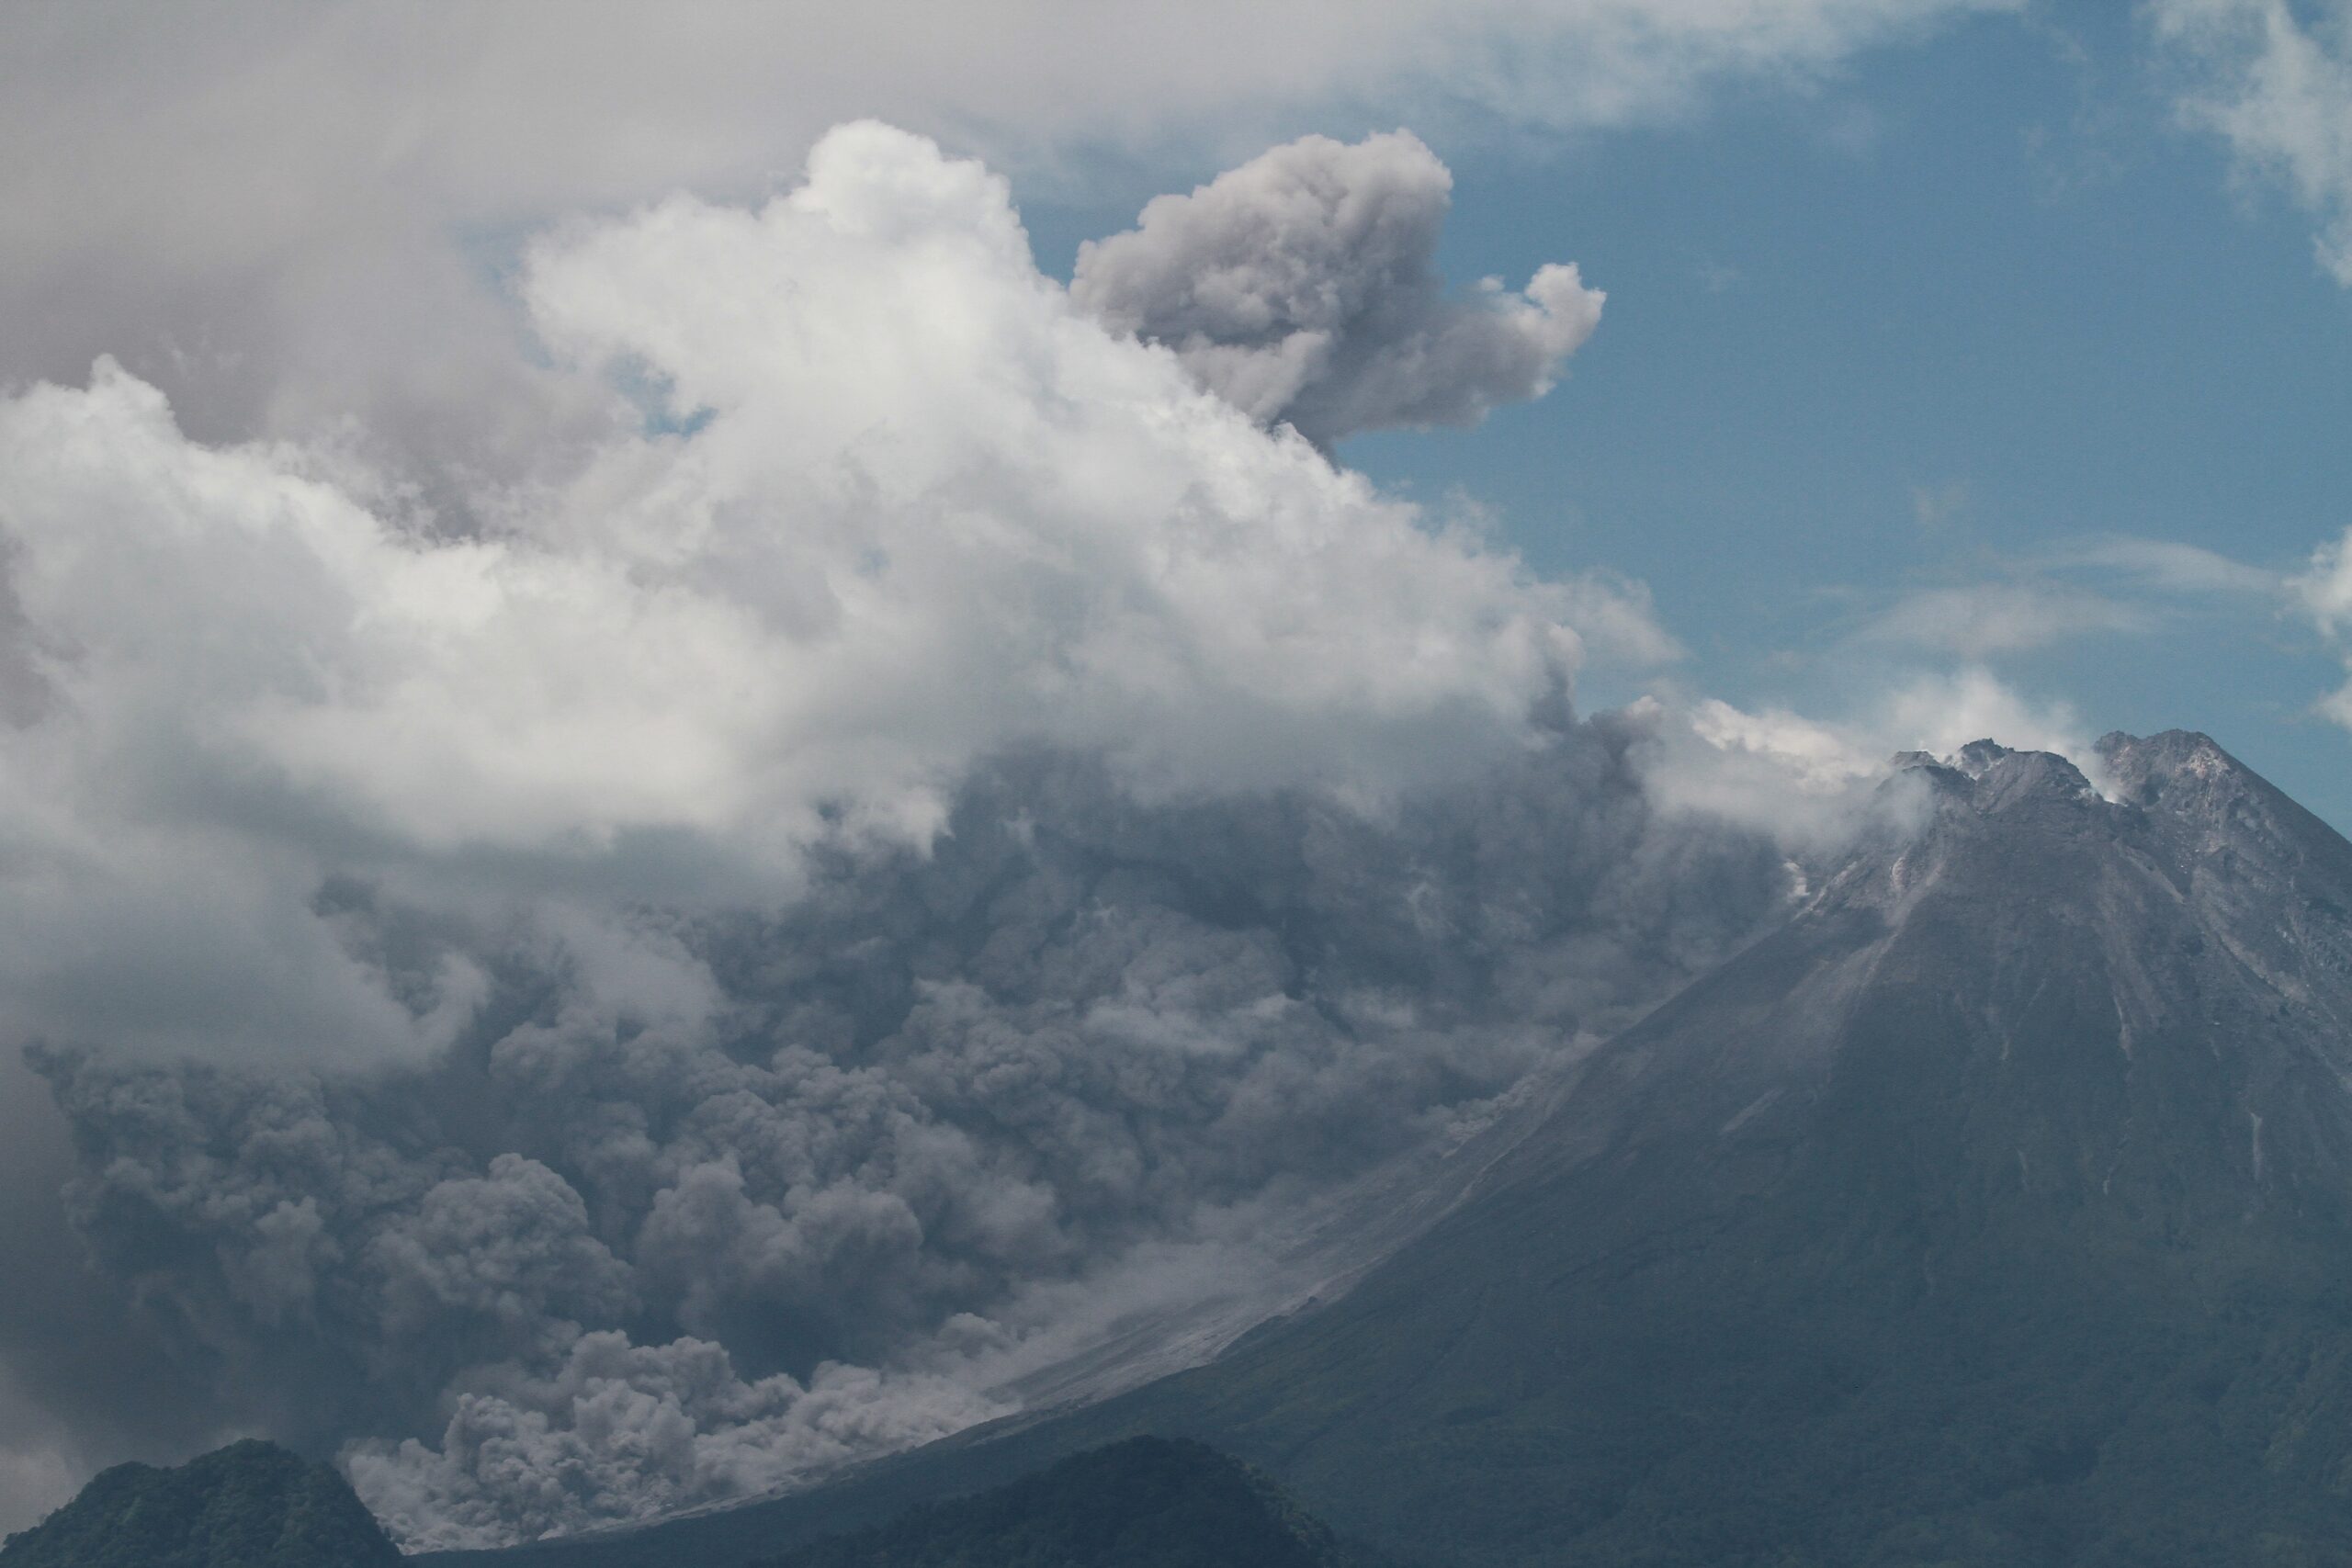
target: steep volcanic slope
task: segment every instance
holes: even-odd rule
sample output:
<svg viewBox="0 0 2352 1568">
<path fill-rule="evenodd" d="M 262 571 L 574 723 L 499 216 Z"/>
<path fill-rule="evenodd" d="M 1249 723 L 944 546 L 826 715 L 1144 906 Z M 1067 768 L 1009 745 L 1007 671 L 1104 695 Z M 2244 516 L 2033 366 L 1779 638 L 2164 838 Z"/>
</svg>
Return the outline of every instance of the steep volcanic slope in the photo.
<svg viewBox="0 0 2352 1568">
<path fill-rule="evenodd" d="M 1055 1453 L 1137 1429 L 1201 1436 L 1266 1468 L 1337 1528 L 1430 1562 L 1673 1565 L 2344 1563 L 2352 1542 L 2352 848 L 2200 736 L 2104 741 L 2110 799 L 2061 758 L 1976 744 L 1948 764 L 1913 758 L 1888 787 L 1906 823 L 1861 846 L 1788 923 L 1600 1051 L 1460 1207 L 1340 1300 L 1262 1330 L 1212 1364 L 1090 1410 L 913 1456 L 855 1482 L 695 1526 L 715 1563 L 739 1540 L 795 1535 L 907 1497 L 992 1481 Z M 656 1529 L 576 1561 L 658 1562 L 689 1538 Z"/>
<path fill-rule="evenodd" d="M 1488 1562 L 2336 1562 L 2352 1551 L 2352 848 L 2199 737 L 2106 743 L 2121 802 L 2101 800 L 2063 759 L 1983 747 L 1907 774 L 1932 800 L 1927 828 L 1860 852 L 1792 923 L 1623 1037 L 1483 1197 L 1340 1303 L 1156 1396 L 1282 1473 L 1343 1528 Z"/>
</svg>

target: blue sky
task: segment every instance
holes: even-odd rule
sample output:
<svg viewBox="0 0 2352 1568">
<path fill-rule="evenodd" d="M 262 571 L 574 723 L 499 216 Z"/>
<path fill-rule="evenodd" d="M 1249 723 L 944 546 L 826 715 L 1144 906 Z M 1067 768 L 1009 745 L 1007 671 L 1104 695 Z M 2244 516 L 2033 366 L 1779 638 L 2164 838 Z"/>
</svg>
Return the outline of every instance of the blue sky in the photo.
<svg viewBox="0 0 2352 1568">
<path fill-rule="evenodd" d="M 1678 123 L 1559 138 L 1432 137 L 1456 179 L 1442 264 L 1456 281 L 1498 273 L 1516 285 L 1544 260 L 1573 259 L 1609 297 L 1601 326 L 1549 397 L 1498 411 L 1476 430 L 1361 434 L 1343 444 L 1343 459 L 1412 494 L 1474 496 L 1538 570 L 1611 570 L 1642 580 L 1690 657 L 1670 678 L 1738 704 L 1835 715 L 1901 667 L 1950 665 L 1928 650 L 1853 643 L 1907 593 L 2003 583 L 2066 584 L 2120 608 L 2049 625 L 2046 646 L 1986 655 L 1984 662 L 2027 694 L 2070 703 L 2088 731 L 2203 728 L 2339 827 L 2352 827 L 2351 737 L 2311 711 L 2343 673 L 2313 627 L 2258 593 L 2162 594 L 2065 559 L 2120 538 L 2189 545 L 2272 570 L 2295 571 L 2352 520 L 2352 299 L 2314 261 L 2312 220 L 2276 190 L 2235 172 L 2222 141 L 2185 124 L 2143 19 L 2123 6 L 2074 6 L 1964 20 L 1916 42 L 1874 48 L 1808 91 L 1737 93 Z M 1043 264 L 1065 274 L 1079 240 L 1125 225 L 1149 184 L 1094 202 L 1023 201 Z M 1585 684 L 1588 704 L 1623 700 L 1648 678 L 1598 671 Z M 1329 119 L 1312 127 L 1343 138 L 1385 126 Z"/>
</svg>

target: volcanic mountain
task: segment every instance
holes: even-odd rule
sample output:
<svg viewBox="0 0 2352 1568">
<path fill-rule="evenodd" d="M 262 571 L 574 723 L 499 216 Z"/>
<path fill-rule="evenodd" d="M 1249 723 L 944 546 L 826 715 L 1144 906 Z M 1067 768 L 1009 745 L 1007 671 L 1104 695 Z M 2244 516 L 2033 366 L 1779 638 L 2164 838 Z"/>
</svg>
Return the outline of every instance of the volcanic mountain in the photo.
<svg viewBox="0 0 2352 1568">
<path fill-rule="evenodd" d="M 1338 1298 L 1265 1325 L 1212 1363 L 1090 1407 L 973 1433 L 808 1494 L 626 1536 L 522 1553 L 534 1565 L 741 1562 L 780 1540 L 862 1521 L 904 1501 L 967 1490 L 1126 1432 L 1197 1436 L 1268 1471 L 1338 1529 L 1422 1563 L 1789 1568 L 1803 1565 L 2341 1563 L 2352 1561 L 2352 846 L 2199 735 L 2105 739 L 2099 788 L 2063 757 L 1975 743 L 1951 759 L 1898 758 L 1875 826 L 1771 933 L 1544 1086 L 1445 1213 Z"/>
</svg>

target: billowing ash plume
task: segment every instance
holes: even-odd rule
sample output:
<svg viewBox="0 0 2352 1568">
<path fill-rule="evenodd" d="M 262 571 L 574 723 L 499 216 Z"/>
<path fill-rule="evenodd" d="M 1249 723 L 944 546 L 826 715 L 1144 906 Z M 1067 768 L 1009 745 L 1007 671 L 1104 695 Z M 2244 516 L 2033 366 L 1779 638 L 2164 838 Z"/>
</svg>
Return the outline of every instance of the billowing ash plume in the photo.
<svg viewBox="0 0 2352 1568">
<path fill-rule="evenodd" d="M 314 1441 L 364 1433 L 348 1461 L 367 1497 L 413 1541 L 495 1541 L 736 1495 L 1001 1413 L 1023 1340 L 1056 1330 L 1049 1286 L 1115 1278 L 1158 1247 L 1213 1241 L 1258 1207 L 1297 1202 L 1408 1145 L 1445 1118 L 1632 1014 L 1742 939 L 1787 893 L 1780 858 L 1758 839 L 1657 822 L 1626 761 L 1634 734 L 1586 725 L 1465 786 L 1368 816 L 1308 793 L 1140 806 L 1097 763 L 1039 754 L 990 766 L 962 791 L 937 850 L 837 857 L 780 913 L 680 919 L 639 931 L 629 962 L 667 973 L 667 1008 L 605 997 L 594 976 L 526 951 L 483 956 L 498 976 L 478 1027 L 430 1066 L 365 1077 L 40 1057 L 85 1152 L 70 1197 L 78 1226 L 184 1364 L 209 1367 L 222 1407 Z M 367 889 L 344 889 L 345 918 L 397 924 Z M 1208 1247 L 1173 1289 L 1207 1290 Z"/>
<path fill-rule="evenodd" d="M 1272 150 L 1187 195 L 1159 196 L 1146 207 L 1135 230 L 1082 247 L 1072 283 L 1073 299 L 1114 325 L 1170 347 L 1204 384 L 1264 423 L 1288 423 L 1319 446 L 1373 427 L 1473 424 L 1496 405 L 1539 396 L 1599 321 L 1603 295 L 1584 286 L 1574 265 L 1544 265 L 1521 293 L 1489 278 L 1468 299 L 1450 297 L 1433 264 L 1453 184 L 1448 170 L 1420 141 L 1402 130 L 1348 145 L 1315 135 Z"/>
<path fill-rule="evenodd" d="M 1035 267 L 1002 181 L 902 132 L 860 124 L 824 140 L 803 185 L 753 212 L 677 198 L 628 219 L 562 231 L 534 248 L 523 295 L 544 341 L 584 382 L 644 388 L 650 425 L 590 450 L 567 485 L 480 498 L 494 532 L 451 538 L 372 475 L 316 449 L 190 442 L 156 390 L 108 364 L 82 389 L 42 385 L 0 403 L 0 504 L 14 768 L 2 783 L 11 873 L 0 884 L 0 1020 L 25 1034 L 210 1053 L 221 1043 L 363 1060 L 436 1049 L 477 1004 L 481 976 L 458 960 L 394 976 L 313 894 L 344 873 L 389 876 L 429 904 L 758 901 L 789 886 L 812 843 L 928 839 L 954 779 L 978 756 L 1030 741 L 1107 753 L 1140 788 L 1258 788 L 1313 780 L 1371 798 L 1521 745 L 1528 711 L 1566 686 L 1591 640 L 1661 649 L 1641 603 L 1590 585 L 1547 580 L 1197 390 L 1170 356 L 1093 322 Z"/>
<path fill-rule="evenodd" d="M 0 1305 L 0 1459 L 27 1407 L 60 1413 L 103 1459 L 255 1428 L 341 1454 L 368 1497 L 411 1542 L 500 1541 L 731 1496 L 951 1430 L 1009 1407 L 1013 1383 L 1135 1314 L 1182 1303 L 1249 1267 L 1250 1236 L 1476 1110 L 1541 1063 L 1634 1014 L 1743 938 L 1786 892 L 1764 837 L 1656 814 L 1657 717 L 1572 722 L 1571 681 L 1589 649 L 1665 650 L 1638 595 L 1545 579 L 1201 389 L 1173 354 L 1107 325 L 1036 270 L 1001 180 L 871 123 L 827 137 L 799 186 L 750 211 L 684 199 L 546 236 L 519 283 L 532 323 L 577 396 L 643 403 L 556 482 L 471 496 L 459 531 L 338 450 L 190 441 L 159 391 L 117 367 L 1 399 L 0 1032 L 29 1055 L 73 1140 L 36 1126 L 6 1168 L 66 1204 L 0 1203 L 0 1238 L 44 1283 Z M 1329 158 L 1340 212 L 1376 189 L 1384 282 L 1326 278 L 1347 302 L 1285 417 L 1326 437 L 1371 417 L 1442 418 L 1425 349 L 1510 360 L 1445 408 L 1533 390 L 1592 300 L 1445 305 L 1425 271 L 1444 174 L 1415 142 L 1289 149 L 1201 210 Z M 1263 256 L 1303 280 L 1345 258 L 1321 241 Z"/>
</svg>

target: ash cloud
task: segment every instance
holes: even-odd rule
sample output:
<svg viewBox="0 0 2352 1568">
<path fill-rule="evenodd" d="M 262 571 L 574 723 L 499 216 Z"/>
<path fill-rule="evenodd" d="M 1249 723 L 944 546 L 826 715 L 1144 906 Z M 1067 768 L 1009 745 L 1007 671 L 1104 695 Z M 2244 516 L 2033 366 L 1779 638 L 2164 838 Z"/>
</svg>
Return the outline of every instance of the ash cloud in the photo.
<svg viewBox="0 0 2352 1568">
<path fill-rule="evenodd" d="M 1634 773 L 1637 728 L 1584 724 L 1474 781 L 1369 816 L 1312 791 L 1143 805 L 1098 760 L 1041 752 L 990 763 L 963 787 L 935 850 L 842 852 L 819 870 L 804 897 L 766 914 L 715 914 L 638 938 L 701 1005 L 662 1014 L 599 995 L 593 977 L 534 953 L 482 954 L 498 979 L 482 1024 L 439 1059 L 385 1074 L 311 1074 L 46 1053 L 38 1057 L 82 1150 L 69 1207 L 106 1277 L 140 1303 L 139 1332 L 205 1382 L 203 1399 L 243 1423 L 345 1450 L 362 1493 L 412 1544 L 486 1544 L 741 1495 L 1011 1409 L 998 1381 L 1026 1338 L 1056 1333 L 1055 1286 L 1114 1282 L 1167 1247 L 1214 1241 L 1232 1215 L 1308 1203 L 1586 1039 L 1619 1025 L 1745 938 L 1787 895 L 1781 854 L 1758 837 L 1657 819 Z M 1204 1287 L 1192 1276 L 1128 1286 L 1150 1296 Z"/>
<path fill-rule="evenodd" d="M 365 1062 L 443 1049 L 481 1004 L 483 977 L 464 949 L 415 925 L 398 952 L 379 950 L 320 893 L 349 876 L 384 880 L 454 923 L 503 921 L 519 899 L 573 936 L 630 902 L 756 903 L 789 890 L 808 848 L 829 840 L 925 842 L 960 772 L 1003 745 L 1038 741 L 1105 753 L 1142 790 L 1264 789 L 1308 780 L 1372 798 L 1521 745 L 1529 710 L 1572 682 L 1588 643 L 1665 646 L 1640 600 L 1600 584 L 1546 579 L 1197 391 L 1171 359 L 1087 320 L 1034 264 L 1002 180 L 915 137 L 867 123 L 826 138 L 800 186 L 753 210 L 676 198 L 628 218 L 564 229 L 533 249 L 524 299 L 553 356 L 581 376 L 632 374 L 658 385 L 677 426 L 614 434 L 565 486 L 485 491 L 473 510 L 502 520 L 488 535 L 446 536 L 377 477 L 313 448 L 191 441 L 154 388 L 107 363 L 82 389 L 42 384 L 0 402 L 0 511 L 20 650 L 48 705 L 9 736 L 20 765 L 0 785 L 11 874 L 0 880 L 0 1025 L 23 1037 L 206 1055 L 236 1049 Z"/>
<path fill-rule="evenodd" d="M 940 1438 L 1010 1409 L 945 1378 L 828 1364 L 805 1384 L 781 1372 L 746 1382 L 724 1346 L 684 1337 L 662 1346 L 636 1346 L 618 1331 L 579 1334 L 543 1373 L 503 1366 L 481 1375 L 480 1389 L 457 1395 L 449 1420 L 434 1441 L 364 1442 L 346 1456 L 345 1468 L 374 1510 L 418 1543 L 463 1545 L 540 1537 L 589 1522 L 642 1519 L 718 1497 L 750 1495 L 842 1462 Z"/>
<path fill-rule="evenodd" d="M 1667 650 L 1637 592 L 1544 577 L 1199 389 L 1171 354 L 1107 328 L 1036 269 L 1001 179 L 904 132 L 862 123 L 826 138 L 799 185 L 752 209 L 682 198 L 549 232 L 531 250 L 521 300 L 560 374 L 651 388 L 662 417 L 600 437 L 564 482 L 481 489 L 456 531 L 401 485 L 334 447 L 192 440 L 161 391 L 116 366 L 0 399 L 0 530 L 15 609 L 0 629 L 38 700 L 0 730 L 0 1034 L 28 1042 L 46 1092 L 0 1101 L 37 1133 L 6 1237 L 43 1284 L 0 1307 L 0 1440 L 47 1413 L 78 1456 L 164 1458 L 247 1430 L 334 1452 L 409 1542 L 489 1543 L 737 1495 L 984 1418 L 1047 1359 L 1246 1267 L 1242 1233 L 1310 1206 L 1663 997 L 1769 919 L 1788 888 L 1781 852 L 1760 835 L 1656 812 L 1654 721 L 1570 719 L 1574 677 L 1592 649 Z"/>
<path fill-rule="evenodd" d="M 538 363 L 483 276 L 509 259 L 500 240 L 570 210 L 617 211 L 683 187 L 744 197 L 765 189 L 837 120 L 873 113 L 1050 171 L 1072 151 L 1173 149 L 1186 161 L 1260 145 L 1308 118 L 1371 103 L 1467 134 L 1498 126 L 1579 130 L 1668 121 L 1695 113 L 1719 86 L 1803 83 L 1863 51 L 2008 0 L 1704 0 L 1662 8 L 1647 0 L 1408 0 L 1376 6 L 1311 0 L 1274 8 L 1227 0 L 1138 0 L 1113 8 L 1055 2 L 1002 12 L 909 0 L 836 9 L 685 0 L 653 10 L 600 5 L 576 25 L 551 28 L 537 12 L 435 11 L 382 0 L 313 6 L 276 0 L 221 0 L 195 23 L 164 24 L 135 0 L 25 8 L 0 59 L 0 143 L 41 151 L 0 167 L 0 383 L 78 377 L 103 352 L 168 391 L 189 428 L 209 441 L 320 434 L 356 419 L 366 446 L 455 507 L 476 499 L 452 473 L 561 474 L 573 444 L 600 435 L 612 400 Z"/>
<path fill-rule="evenodd" d="M 1203 383 L 1262 423 L 1288 423 L 1321 447 L 1364 429 L 1476 423 L 1494 406 L 1540 396 L 1599 321 L 1603 294 L 1584 286 L 1574 265 L 1544 265 L 1520 292 L 1490 277 L 1466 297 L 1449 295 L 1434 263 L 1453 183 L 1447 168 L 1413 135 L 1400 130 L 1350 144 L 1314 135 L 1268 152 L 1188 194 L 1159 196 L 1144 208 L 1136 229 L 1080 247 L 1071 296 L 1111 325 L 1170 347 Z"/>
<path fill-rule="evenodd" d="M 1235 10 L 1262 46 L 1236 57 L 1194 6 L 1053 15 L 1056 49 L 997 17 L 618 14 L 554 34 L 528 17 L 236 1 L 194 29 L 118 3 L 26 14 L 0 104 L 13 143 L 47 149 L 0 172 L 0 297 L 21 325 L 0 356 L 0 1529 L 117 1459 L 173 1460 L 253 1430 L 337 1452 L 413 1540 L 503 1540 L 730 1495 L 958 1426 L 998 1407 L 997 1383 L 1114 1302 L 1164 1300 L 1260 1214 L 1295 1208 L 1703 967 L 1780 896 L 1777 857 L 1740 833 L 1655 821 L 1623 727 L 1553 724 L 1590 652 L 1671 653 L 1636 594 L 1536 576 L 1202 393 L 1170 356 L 1108 332 L 1034 267 L 1001 179 L 871 124 L 825 138 L 805 180 L 762 206 L 655 197 L 681 188 L 764 194 L 835 117 L 880 109 L 1048 157 L 1116 123 L 1134 144 L 1232 141 L 1300 104 L 1474 102 L 1513 122 L 1587 128 L 1670 118 L 1715 82 L 1798 79 L 1975 0 L 1512 6 Z M 1492 322 L 1444 369 L 1457 412 L 1526 376 Z M 1498 321 L 1574 312 L 1566 286 L 1486 301 Z M 1392 354 L 1363 407 L 1419 407 Z"/>
</svg>

